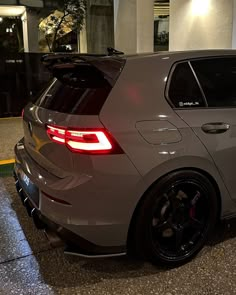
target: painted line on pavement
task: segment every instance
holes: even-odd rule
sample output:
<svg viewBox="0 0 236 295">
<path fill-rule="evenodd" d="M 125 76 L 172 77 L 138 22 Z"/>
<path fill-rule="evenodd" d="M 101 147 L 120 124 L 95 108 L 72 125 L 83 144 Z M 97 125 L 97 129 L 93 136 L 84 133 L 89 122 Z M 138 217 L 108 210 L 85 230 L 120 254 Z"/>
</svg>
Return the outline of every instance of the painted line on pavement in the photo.
<svg viewBox="0 0 236 295">
<path fill-rule="evenodd" d="M 15 159 L 8 159 L 6 160 L 0 160 L 0 167 L 2 165 L 11 164 L 15 162 Z"/>
</svg>

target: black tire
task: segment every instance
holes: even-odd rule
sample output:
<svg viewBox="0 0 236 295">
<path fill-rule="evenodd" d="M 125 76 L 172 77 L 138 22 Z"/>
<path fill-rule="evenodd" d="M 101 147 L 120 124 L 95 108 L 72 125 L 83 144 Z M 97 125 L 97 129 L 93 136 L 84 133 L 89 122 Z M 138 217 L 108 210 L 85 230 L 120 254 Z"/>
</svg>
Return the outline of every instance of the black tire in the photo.
<svg viewBox="0 0 236 295">
<path fill-rule="evenodd" d="M 132 237 L 135 253 L 141 257 L 149 260 L 155 264 L 164 264 L 171 267 L 177 266 L 186 263 L 200 251 L 206 242 L 216 223 L 218 215 L 218 202 L 216 192 L 214 187 L 207 177 L 198 172 L 191 170 L 172 172 L 153 185 L 143 198 L 140 205 L 137 210 L 133 225 Z"/>
</svg>

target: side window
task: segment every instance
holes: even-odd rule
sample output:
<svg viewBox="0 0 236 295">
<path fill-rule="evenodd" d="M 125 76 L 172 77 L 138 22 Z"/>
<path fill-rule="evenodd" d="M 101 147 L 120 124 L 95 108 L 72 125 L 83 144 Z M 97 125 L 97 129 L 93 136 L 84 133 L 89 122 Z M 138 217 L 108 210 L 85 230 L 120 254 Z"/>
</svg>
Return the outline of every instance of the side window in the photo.
<svg viewBox="0 0 236 295">
<path fill-rule="evenodd" d="M 177 64 L 175 68 L 170 81 L 168 94 L 169 98 L 176 108 L 200 107 L 204 107 L 205 103 L 199 87 L 190 67 L 188 63 L 186 62 Z"/>
<path fill-rule="evenodd" d="M 236 58 L 226 58 L 217 58 L 205 59 L 193 61 L 191 63 L 201 85 L 207 100 L 209 107 L 236 107 Z"/>
</svg>

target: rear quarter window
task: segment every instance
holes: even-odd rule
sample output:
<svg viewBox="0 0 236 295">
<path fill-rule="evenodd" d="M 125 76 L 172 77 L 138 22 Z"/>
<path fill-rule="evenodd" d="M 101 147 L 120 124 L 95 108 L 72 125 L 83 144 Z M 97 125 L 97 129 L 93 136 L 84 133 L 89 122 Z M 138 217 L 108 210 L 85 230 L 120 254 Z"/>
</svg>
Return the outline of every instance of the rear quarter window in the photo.
<svg viewBox="0 0 236 295">
<path fill-rule="evenodd" d="M 168 90 L 168 98 L 171 102 L 175 108 L 179 108 L 200 107 L 205 107 L 205 102 L 201 92 L 199 86 L 189 65 L 188 62 L 182 62 L 175 65 L 170 79 Z"/>
</svg>

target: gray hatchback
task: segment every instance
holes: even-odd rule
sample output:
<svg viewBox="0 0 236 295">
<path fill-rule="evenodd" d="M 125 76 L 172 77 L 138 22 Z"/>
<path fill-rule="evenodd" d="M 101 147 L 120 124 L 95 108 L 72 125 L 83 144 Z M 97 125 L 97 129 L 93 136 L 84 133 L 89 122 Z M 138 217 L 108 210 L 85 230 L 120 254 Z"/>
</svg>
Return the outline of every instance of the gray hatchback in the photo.
<svg viewBox="0 0 236 295">
<path fill-rule="evenodd" d="M 217 50 L 213 51 L 174 52 L 129 56 L 123 56 L 114 52 L 110 56 L 100 55 L 58 54 L 45 56 L 43 61 L 55 77 L 36 99 L 25 107 L 23 116 L 24 136 L 15 147 L 16 161 L 14 171 L 17 190 L 28 212 L 32 217 L 37 227 L 52 231 L 62 238 L 68 246 L 67 251 L 82 256 L 93 257 L 122 255 L 128 253 L 137 255 L 156 263 L 164 263 L 171 266 L 183 263 L 191 259 L 204 245 L 218 219 L 233 217 L 236 213 L 236 188 L 234 160 L 236 155 L 236 51 Z"/>
</svg>

